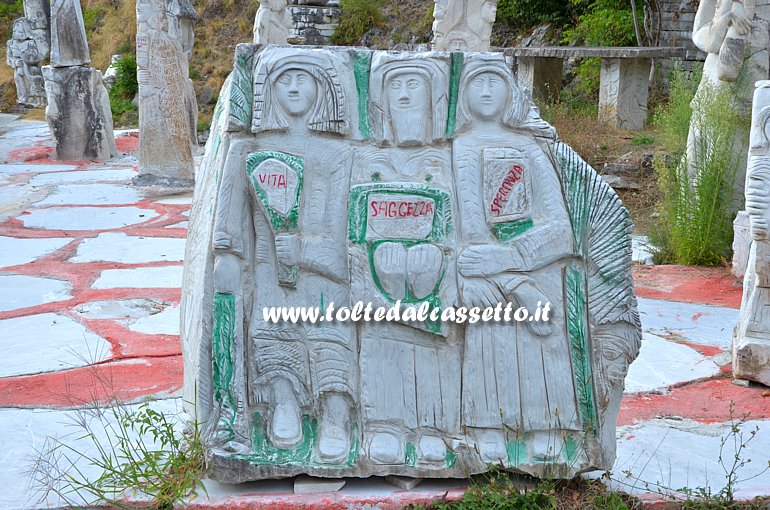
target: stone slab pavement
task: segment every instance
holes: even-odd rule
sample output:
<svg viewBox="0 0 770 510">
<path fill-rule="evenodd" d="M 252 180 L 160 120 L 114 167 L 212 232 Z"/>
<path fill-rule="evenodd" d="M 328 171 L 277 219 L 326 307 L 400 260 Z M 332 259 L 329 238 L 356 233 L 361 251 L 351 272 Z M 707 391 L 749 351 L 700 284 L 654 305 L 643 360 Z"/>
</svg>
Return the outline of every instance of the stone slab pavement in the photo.
<svg viewBox="0 0 770 510">
<path fill-rule="evenodd" d="M 153 407 L 172 416 L 179 410 L 182 369 L 178 321 L 182 262 L 191 195 L 189 191 L 135 188 L 130 181 L 136 174 L 137 132 L 115 132 L 120 156 L 108 162 L 52 162 L 50 139 L 46 123 L 0 117 L 0 413 L 0 510 L 60 507 L 63 503 L 53 496 L 41 499 L 41 485 L 30 483 L 29 473 L 50 438 L 55 437 L 80 452 L 93 448 L 72 425 L 82 413 L 117 400 L 131 404 L 151 399 Z M 662 499 L 661 493 L 681 488 L 719 490 L 726 484 L 720 458 L 733 459 L 735 446 L 732 425 L 740 419 L 745 446 L 738 455 L 748 462 L 740 468 L 737 494 L 741 499 L 770 494 L 770 473 L 764 470 L 770 457 L 770 389 L 758 386 L 741 387 L 732 383 L 729 355 L 732 331 L 738 317 L 742 289 L 726 268 L 694 268 L 646 265 L 645 242 L 635 242 L 635 277 L 645 338 L 639 359 L 631 366 L 618 423 L 617 461 L 610 475 L 610 485 L 653 501 Z M 411 491 L 399 490 L 379 478 L 348 480 L 338 493 L 295 494 L 290 480 L 227 486 L 208 480 L 207 493 L 190 501 L 191 509 L 344 508 L 400 509 L 408 504 L 461 496 L 467 481 L 426 481 Z"/>
</svg>

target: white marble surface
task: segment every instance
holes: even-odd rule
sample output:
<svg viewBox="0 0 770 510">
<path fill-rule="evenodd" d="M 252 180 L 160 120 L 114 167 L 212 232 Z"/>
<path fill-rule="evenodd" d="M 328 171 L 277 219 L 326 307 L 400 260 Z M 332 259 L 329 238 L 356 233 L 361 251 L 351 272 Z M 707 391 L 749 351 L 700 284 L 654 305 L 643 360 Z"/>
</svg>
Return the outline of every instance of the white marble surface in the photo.
<svg viewBox="0 0 770 510">
<path fill-rule="evenodd" d="M 182 266 L 167 266 L 165 267 L 133 268 L 134 269 L 112 269 L 103 271 L 94 283 L 92 287 L 96 289 L 121 288 L 177 288 L 181 287 L 182 277 Z"/>
<path fill-rule="evenodd" d="M 143 196 L 135 189 L 127 186 L 104 184 L 75 184 L 69 185 L 58 186 L 55 191 L 44 200 L 37 205 L 42 206 L 75 205 L 116 205 L 133 204 L 142 200 Z"/>
<path fill-rule="evenodd" d="M 180 328 L 180 311 L 178 306 L 169 306 L 161 312 L 141 318 L 132 323 L 127 327 L 132 331 L 147 334 L 155 334 L 178 335 Z"/>
<path fill-rule="evenodd" d="M 125 299 L 123 300 L 112 300 L 94 301 L 80 305 L 74 309 L 79 314 L 85 317 L 93 319 L 140 319 L 149 315 L 156 314 L 163 310 L 164 306 L 161 301 L 150 299 Z"/>
<path fill-rule="evenodd" d="M 43 164 L 21 163 L 19 164 L 0 164 L 0 174 L 39 173 L 56 172 L 74 170 L 78 169 L 75 165 L 59 164 Z"/>
<path fill-rule="evenodd" d="M 73 240 L 69 238 L 26 239 L 0 236 L 0 267 L 6 267 L 24 264 L 31 262 L 43 256 L 51 253 L 65 246 Z"/>
<path fill-rule="evenodd" d="M 29 228 L 59 230 L 104 230 L 115 229 L 151 220 L 159 215 L 152 210 L 133 207 L 60 207 L 35 210 L 18 218 Z"/>
<path fill-rule="evenodd" d="M 136 171 L 129 169 L 117 169 L 115 170 L 94 170 L 62 172 L 51 173 L 36 175 L 29 180 L 28 184 L 32 186 L 40 186 L 70 183 L 126 181 L 131 179 L 137 175 Z"/>
<path fill-rule="evenodd" d="M 0 311 L 6 311 L 38 305 L 46 303 L 70 299 L 71 284 L 60 280 L 22 275 L 0 275 Z"/>
<path fill-rule="evenodd" d="M 699 344 L 715 346 L 727 351 L 731 348 L 733 329 L 738 320 L 739 311 L 735 309 L 697 304 L 684 303 L 642 298 L 638 298 L 642 326 L 644 331 L 664 336 L 670 334 L 680 335 L 686 341 Z"/>
<path fill-rule="evenodd" d="M 125 263 L 139 263 L 161 261 L 183 261 L 184 255 L 185 239 L 130 236 L 123 233 L 103 233 L 95 238 L 85 239 L 78 247 L 76 255 L 69 260 L 73 262 L 82 262 L 105 261 Z"/>
<path fill-rule="evenodd" d="M 111 350 L 109 342 L 90 331 L 86 327 L 67 316 L 48 313 L 0 320 L 0 343 L 3 353 L 0 357 L 0 377 L 6 377 L 69 369 L 103 361 L 109 357 Z"/>
</svg>

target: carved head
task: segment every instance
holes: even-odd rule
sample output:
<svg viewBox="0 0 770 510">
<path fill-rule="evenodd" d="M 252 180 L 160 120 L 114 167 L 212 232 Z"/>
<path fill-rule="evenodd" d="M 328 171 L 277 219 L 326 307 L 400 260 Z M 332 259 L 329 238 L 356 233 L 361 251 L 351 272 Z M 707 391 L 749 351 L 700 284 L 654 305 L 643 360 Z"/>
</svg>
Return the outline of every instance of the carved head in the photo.
<svg viewBox="0 0 770 510">
<path fill-rule="evenodd" d="M 481 8 L 481 12 L 480 17 L 484 22 L 491 23 L 495 21 L 496 17 L 497 5 L 497 1 L 485 1 Z"/>
<path fill-rule="evenodd" d="M 518 128 L 523 125 L 529 113 L 530 105 L 528 99 L 517 85 L 510 70 L 506 65 L 502 57 L 478 57 L 464 65 L 460 83 L 456 125 L 459 132 L 469 128 L 476 120 L 487 122 L 497 120 L 501 125 L 511 128 Z"/>
<path fill-rule="evenodd" d="M 167 19 L 165 7 L 165 2 L 162 3 L 157 0 L 136 0 L 137 25 L 144 25 L 154 30 L 163 30 L 167 25 Z"/>
<path fill-rule="evenodd" d="M 16 20 L 13 25 L 12 38 L 14 40 L 20 41 L 31 38 L 31 23 L 29 19 L 23 17 Z"/>
<path fill-rule="evenodd" d="M 304 117 L 307 121 L 308 128 L 315 131 L 343 134 L 347 133 L 349 124 L 345 101 L 345 95 L 335 68 L 325 55 L 319 52 L 300 54 L 295 50 L 290 55 L 284 56 L 285 48 L 274 48 L 275 51 L 267 50 L 261 55 L 255 69 L 254 100 L 254 111 L 252 129 L 254 133 L 273 130 L 285 130 L 289 128 L 289 117 Z"/>
<path fill-rule="evenodd" d="M 446 69 L 436 61 L 427 58 L 389 59 L 387 55 L 378 55 L 380 60 L 373 62 L 370 84 L 370 113 L 373 119 L 372 129 L 379 145 L 420 146 L 430 145 L 444 137 L 446 129 L 448 74 Z"/>
</svg>

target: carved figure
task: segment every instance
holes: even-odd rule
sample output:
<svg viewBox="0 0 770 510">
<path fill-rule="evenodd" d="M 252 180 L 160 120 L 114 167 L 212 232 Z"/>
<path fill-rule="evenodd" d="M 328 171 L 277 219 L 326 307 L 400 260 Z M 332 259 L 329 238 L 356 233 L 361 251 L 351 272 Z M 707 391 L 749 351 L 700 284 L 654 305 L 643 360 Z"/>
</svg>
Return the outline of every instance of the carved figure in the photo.
<svg viewBox="0 0 770 510">
<path fill-rule="evenodd" d="M 244 370 L 249 381 L 247 409 L 258 409 L 260 421 L 250 420 L 246 427 L 267 435 L 271 447 L 290 449 L 312 445 L 314 460 L 326 464 L 342 464 L 349 458 L 357 398 L 356 343 L 352 324 L 327 322 L 321 327 L 300 324 L 276 329 L 262 317 L 262 306 L 267 302 L 312 306 L 320 302 L 349 303 L 346 239 L 346 201 L 338 200 L 331 203 L 324 199 L 339 189 L 347 189 L 350 173 L 348 150 L 334 139 L 320 138 L 319 134 L 345 134 L 349 128 L 346 100 L 334 62 L 319 52 L 295 53 L 279 50 L 262 56 L 255 69 L 255 115 L 252 130 L 259 133 L 257 144 L 245 142 L 237 146 L 240 157 L 226 161 L 214 222 L 215 284 L 217 296 L 236 295 L 236 306 L 246 303 L 243 313 L 248 325 L 243 331 L 246 359 L 254 361 Z M 307 415 L 318 421 L 317 435 L 309 436 Z M 252 451 L 263 447 L 247 440 Z"/>
<path fill-rule="evenodd" d="M 16 87 L 18 103 L 34 107 L 41 107 L 45 105 L 45 93 L 44 82 L 40 68 L 40 62 L 45 58 L 45 54 L 33 37 L 33 22 L 27 18 L 20 18 L 15 21 L 13 27 L 13 38 L 7 42 L 6 55 L 6 63 L 14 70 L 14 80 Z"/>
<path fill-rule="evenodd" d="M 733 364 L 735 376 L 770 385 L 770 317 L 767 313 L 770 297 L 770 201 L 767 194 L 770 184 L 770 81 L 761 81 L 756 84 L 752 120 L 752 129 L 747 172 L 746 197 L 746 209 L 749 213 L 750 229 L 752 240 L 747 270 L 744 280 L 744 291 L 739 322 L 734 341 Z"/>
<path fill-rule="evenodd" d="M 90 63 L 90 57 L 81 8 L 79 0 L 51 0 L 51 16 L 50 20 L 51 46 L 51 52 L 50 59 L 52 67 L 82 66 Z"/>
<path fill-rule="evenodd" d="M 253 31 L 253 42 L 256 44 L 286 44 L 289 37 L 289 32 L 292 26 L 292 18 L 291 13 L 288 9 L 286 0 L 260 0 L 260 6 L 256 13 Z"/>
<path fill-rule="evenodd" d="M 225 483 L 308 474 L 329 477 L 387 475 L 457 477 L 487 471 L 490 462 L 533 475 L 569 477 L 584 471 L 612 466 L 615 452 L 615 424 L 628 366 L 638 353 L 641 335 L 630 273 L 630 221 L 613 190 L 568 147 L 556 141 L 555 133 L 516 86 L 502 56 L 476 53 L 404 52 L 239 45 L 233 70 L 220 97 L 195 193 L 183 288 L 183 341 L 186 369 L 186 395 L 196 395 L 209 440 L 210 476 Z M 323 321 L 271 321 L 264 307 L 318 307 L 322 315 L 332 301 L 335 311 L 344 306 L 401 307 L 391 321 L 350 323 L 340 314 Z M 550 321 L 456 323 L 418 315 L 420 309 L 453 310 L 456 318 L 477 306 L 524 306 L 535 314 L 539 300 L 541 312 L 549 302 Z"/>
<path fill-rule="evenodd" d="M 158 0 L 139 0 L 136 7 L 138 28 L 137 35 L 137 77 L 139 85 L 139 112 L 140 140 L 139 165 L 140 175 L 151 175 L 157 177 L 187 180 L 193 179 L 193 163 L 192 148 L 197 145 L 195 120 L 197 108 L 189 77 L 187 59 L 177 40 L 166 32 L 167 23 L 165 5 Z"/>
<path fill-rule="evenodd" d="M 193 6 L 190 0 L 166 0 L 166 13 L 168 21 L 168 33 L 178 41 L 189 62 L 191 57 L 194 41 L 193 23 L 197 20 L 197 15 Z"/>
<path fill-rule="evenodd" d="M 488 51 L 490 47 L 490 41 L 492 26 L 496 18 L 497 0 L 435 0 L 432 47 L 433 51 Z"/>
</svg>

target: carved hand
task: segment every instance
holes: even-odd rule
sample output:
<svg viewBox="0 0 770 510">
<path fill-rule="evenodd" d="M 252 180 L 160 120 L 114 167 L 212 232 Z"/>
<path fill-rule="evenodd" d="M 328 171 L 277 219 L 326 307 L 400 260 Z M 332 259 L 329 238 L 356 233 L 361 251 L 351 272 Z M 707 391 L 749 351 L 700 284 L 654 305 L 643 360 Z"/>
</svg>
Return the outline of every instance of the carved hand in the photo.
<svg viewBox="0 0 770 510">
<path fill-rule="evenodd" d="M 463 305 L 467 307 L 494 307 L 499 303 L 503 303 L 507 301 L 502 291 L 496 283 L 488 280 L 472 278 L 467 278 L 462 281 L 462 297 Z"/>
<path fill-rule="evenodd" d="M 277 234 L 275 238 L 276 255 L 279 263 L 283 265 L 291 267 L 297 265 L 299 250 L 299 237 L 295 234 Z"/>
<path fill-rule="evenodd" d="M 733 1 L 731 11 L 729 14 L 729 18 L 731 25 L 735 28 L 739 35 L 745 35 L 750 32 L 752 24 L 748 14 L 742 2 Z"/>
<path fill-rule="evenodd" d="M 241 268 L 240 259 L 235 255 L 231 253 L 218 253 L 215 255 L 214 270 L 214 289 L 216 293 L 236 294 L 240 293 L 241 279 Z"/>
<path fill-rule="evenodd" d="M 522 270 L 524 265 L 521 255 L 514 248 L 502 246 L 488 245 L 473 246 L 466 249 L 461 253 L 458 259 L 458 270 L 463 276 L 470 277 L 487 277 L 507 271 L 511 271 Z"/>
</svg>

